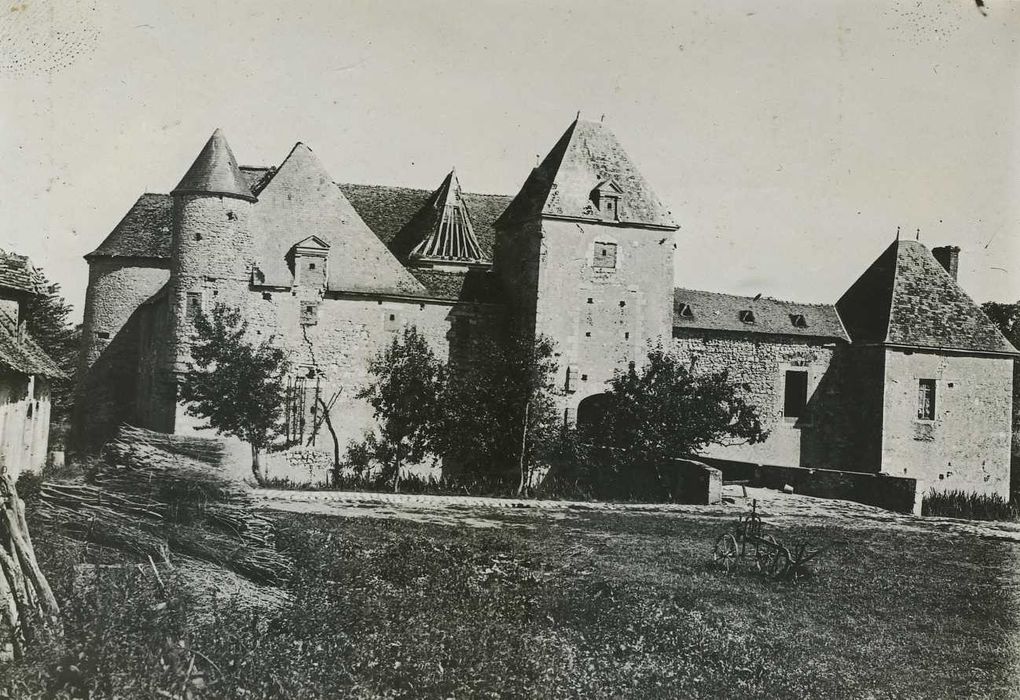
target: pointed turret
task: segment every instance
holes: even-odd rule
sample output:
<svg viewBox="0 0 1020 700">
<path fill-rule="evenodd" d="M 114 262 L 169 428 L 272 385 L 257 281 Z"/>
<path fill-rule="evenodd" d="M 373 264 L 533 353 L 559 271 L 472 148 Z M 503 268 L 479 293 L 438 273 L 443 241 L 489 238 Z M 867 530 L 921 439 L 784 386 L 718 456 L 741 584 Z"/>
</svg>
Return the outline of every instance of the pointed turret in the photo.
<svg viewBox="0 0 1020 700">
<path fill-rule="evenodd" d="M 252 201 L 256 200 L 239 168 L 228 143 L 221 129 L 216 129 L 192 165 L 172 193 L 176 195 L 193 194 L 205 194 L 236 198 Z"/>
<path fill-rule="evenodd" d="M 590 122 L 577 119 L 571 124 L 538 167 L 533 170 L 519 192 L 498 223 L 504 225 L 539 217 L 610 221 L 628 225 L 673 229 L 677 228 L 671 213 L 664 207 L 611 131 L 602 122 Z M 611 197 L 602 196 L 607 186 L 614 190 Z"/>
<path fill-rule="evenodd" d="M 424 237 L 410 253 L 410 259 L 416 261 L 457 262 L 462 263 L 483 263 L 483 255 L 475 235 L 470 215 L 462 194 L 455 170 L 451 170 L 440 186 L 429 199 L 424 208 L 428 217 L 428 224 L 424 230 Z"/>
</svg>

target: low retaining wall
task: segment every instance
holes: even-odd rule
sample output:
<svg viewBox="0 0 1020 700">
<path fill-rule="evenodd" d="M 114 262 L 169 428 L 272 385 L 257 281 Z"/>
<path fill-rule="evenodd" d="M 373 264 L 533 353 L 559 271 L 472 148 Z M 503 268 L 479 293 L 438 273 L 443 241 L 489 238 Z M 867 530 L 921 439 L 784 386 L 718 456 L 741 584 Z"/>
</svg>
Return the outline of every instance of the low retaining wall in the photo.
<svg viewBox="0 0 1020 700">
<path fill-rule="evenodd" d="M 920 515 L 923 490 L 919 487 L 916 479 L 871 473 L 758 464 L 708 458 L 701 458 L 703 462 L 721 470 L 723 478 L 728 481 L 746 481 L 753 486 L 780 489 L 789 484 L 797 494 L 847 500 L 899 512 Z"/>
<path fill-rule="evenodd" d="M 671 482 L 667 485 L 674 502 L 689 504 L 711 505 L 720 503 L 722 498 L 722 489 L 723 475 L 721 471 L 702 462 L 693 460 L 675 459 L 666 468 L 666 478 Z"/>
</svg>

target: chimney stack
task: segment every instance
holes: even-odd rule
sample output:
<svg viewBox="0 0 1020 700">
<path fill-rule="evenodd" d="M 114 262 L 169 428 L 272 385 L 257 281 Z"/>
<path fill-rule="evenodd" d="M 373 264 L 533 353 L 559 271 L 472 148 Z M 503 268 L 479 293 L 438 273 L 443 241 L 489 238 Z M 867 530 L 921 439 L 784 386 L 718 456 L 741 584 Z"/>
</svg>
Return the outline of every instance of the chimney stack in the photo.
<svg viewBox="0 0 1020 700">
<path fill-rule="evenodd" d="M 932 249 L 932 254 L 936 259 L 947 271 L 954 281 L 957 280 L 958 274 L 959 258 L 960 248 L 957 246 L 943 246 Z"/>
</svg>

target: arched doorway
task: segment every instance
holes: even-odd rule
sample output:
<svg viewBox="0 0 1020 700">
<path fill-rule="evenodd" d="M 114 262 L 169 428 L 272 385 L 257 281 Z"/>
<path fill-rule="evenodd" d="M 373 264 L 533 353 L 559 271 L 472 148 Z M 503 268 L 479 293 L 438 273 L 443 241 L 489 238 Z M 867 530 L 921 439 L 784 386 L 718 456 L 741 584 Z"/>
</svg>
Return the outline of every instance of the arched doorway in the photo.
<svg viewBox="0 0 1020 700">
<path fill-rule="evenodd" d="M 611 399 L 609 395 L 605 393 L 590 395 L 579 402 L 576 417 L 578 431 L 583 434 L 593 429 L 597 429 L 602 422 L 603 417 L 608 410 Z"/>
</svg>

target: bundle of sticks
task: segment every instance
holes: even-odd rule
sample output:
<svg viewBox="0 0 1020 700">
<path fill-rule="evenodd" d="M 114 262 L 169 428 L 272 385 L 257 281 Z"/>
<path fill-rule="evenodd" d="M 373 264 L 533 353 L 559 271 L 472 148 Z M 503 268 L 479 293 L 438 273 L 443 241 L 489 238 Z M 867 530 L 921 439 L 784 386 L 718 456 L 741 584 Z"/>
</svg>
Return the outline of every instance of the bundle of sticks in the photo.
<svg viewBox="0 0 1020 700">
<path fill-rule="evenodd" d="M 59 531 L 76 540 L 102 545 L 139 557 L 167 561 L 173 553 L 194 557 L 228 569 L 257 583 L 280 584 L 291 572 L 291 561 L 275 550 L 272 523 L 256 512 L 250 487 L 238 478 L 227 465 L 223 444 L 218 440 L 167 435 L 124 425 L 103 449 L 100 459 L 86 475 L 86 483 L 43 483 L 39 496 L 41 518 Z"/>
</svg>

